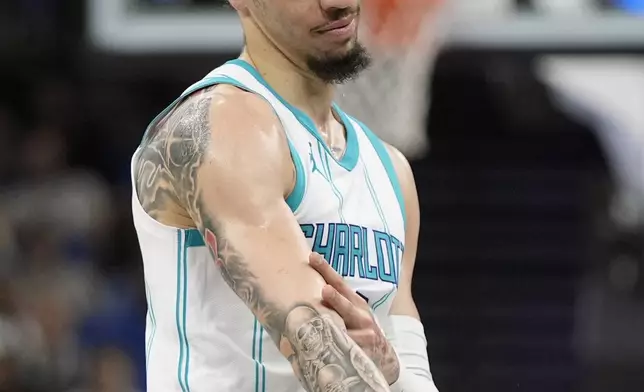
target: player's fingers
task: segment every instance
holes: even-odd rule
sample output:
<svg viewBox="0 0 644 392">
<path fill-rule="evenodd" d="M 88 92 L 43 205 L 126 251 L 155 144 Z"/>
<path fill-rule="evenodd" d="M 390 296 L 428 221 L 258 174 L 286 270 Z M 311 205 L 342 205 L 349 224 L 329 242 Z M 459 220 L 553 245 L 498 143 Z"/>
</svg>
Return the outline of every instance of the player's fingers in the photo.
<svg viewBox="0 0 644 392">
<path fill-rule="evenodd" d="M 323 277 L 327 284 L 332 286 L 343 296 L 351 302 L 359 305 L 360 301 L 365 301 L 355 293 L 344 281 L 341 275 L 339 275 L 321 255 L 315 252 L 312 252 L 309 258 L 309 263 L 313 269 L 314 269 Z"/>
<path fill-rule="evenodd" d="M 348 299 L 352 299 L 348 295 L 354 293 L 345 282 L 341 275 L 336 272 L 331 266 L 320 254 L 313 252 L 310 257 L 310 264 L 324 279 L 327 283 L 332 286 Z"/>
<path fill-rule="evenodd" d="M 320 254 L 313 252 L 310 256 L 309 260 L 309 264 L 324 278 L 327 283 L 333 285 L 334 287 L 339 285 L 343 283 L 343 279 L 330 265 Z"/>
<path fill-rule="evenodd" d="M 346 298 L 332 286 L 327 284 L 323 287 L 322 294 L 322 298 L 326 304 L 327 304 L 340 315 L 349 329 L 359 324 L 360 321 L 358 309 Z"/>
</svg>

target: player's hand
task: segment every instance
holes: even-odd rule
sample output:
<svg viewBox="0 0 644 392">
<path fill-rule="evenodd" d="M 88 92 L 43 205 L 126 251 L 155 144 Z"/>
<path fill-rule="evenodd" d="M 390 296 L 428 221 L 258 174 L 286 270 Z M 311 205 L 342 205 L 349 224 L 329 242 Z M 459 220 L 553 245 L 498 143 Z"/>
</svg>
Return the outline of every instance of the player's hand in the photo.
<svg viewBox="0 0 644 392">
<path fill-rule="evenodd" d="M 345 283 L 343 279 L 327 262 L 320 254 L 314 252 L 310 255 L 309 263 L 325 280 L 327 284 L 323 287 L 322 296 L 325 305 L 334 310 L 342 317 L 346 325 L 348 334 L 365 352 L 374 362 L 390 385 L 398 379 L 400 367 L 396 353 L 376 321 L 370 307 L 364 299 L 356 293 Z"/>
</svg>

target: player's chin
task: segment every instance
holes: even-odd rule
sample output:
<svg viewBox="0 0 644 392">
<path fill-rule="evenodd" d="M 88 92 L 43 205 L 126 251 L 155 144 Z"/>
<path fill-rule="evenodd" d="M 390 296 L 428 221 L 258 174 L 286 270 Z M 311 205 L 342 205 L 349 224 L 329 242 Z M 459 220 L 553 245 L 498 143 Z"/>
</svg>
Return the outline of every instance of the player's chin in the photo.
<svg viewBox="0 0 644 392">
<path fill-rule="evenodd" d="M 336 43 L 332 45 L 327 45 L 321 52 L 325 55 L 322 57 L 333 58 L 342 58 L 348 55 L 353 51 L 357 44 L 357 37 L 355 37 L 350 40 L 340 43 Z"/>
</svg>

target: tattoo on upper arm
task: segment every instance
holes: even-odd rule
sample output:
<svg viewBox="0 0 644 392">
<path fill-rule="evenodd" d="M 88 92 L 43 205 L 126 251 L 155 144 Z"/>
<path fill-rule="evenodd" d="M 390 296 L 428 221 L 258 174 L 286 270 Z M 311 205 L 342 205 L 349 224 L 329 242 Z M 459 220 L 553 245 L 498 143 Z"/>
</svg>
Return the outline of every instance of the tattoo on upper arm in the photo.
<svg viewBox="0 0 644 392">
<path fill-rule="evenodd" d="M 311 304 L 296 304 L 286 307 L 271 301 L 244 257 L 227 238 L 223 225 L 212 212 L 206 208 L 197 179 L 198 171 L 210 142 L 210 126 L 209 115 L 213 92 L 207 89 L 186 99 L 151 136 L 147 137 L 137 161 L 135 177 L 138 197 L 145 210 L 154 218 L 172 203 L 182 206 L 190 215 L 199 229 L 225 281 L 255 314 L 273 340 L 279 347 L 286 346 L 292 354 L 288 357 L 296 375 L 308 392 L 388 392 L 389 388 L 382 374 L 368 356 L 327 316 L 320 314 Z"/>
<path fill-rule="evenodd" d="M 189 211 L 195 208 L 198 189 L 196 185 L 197 170 L 210 143 L 210 129 L 209 112 L 214 92 L 210 89 L 205 89 L 187 98 L 161 123 L 146 136 L 136 162 L 135 179 L 137 195 L 144 209 L 151 217 L 156 218 L 171 205 L 182 205 Z"/>
</svg>

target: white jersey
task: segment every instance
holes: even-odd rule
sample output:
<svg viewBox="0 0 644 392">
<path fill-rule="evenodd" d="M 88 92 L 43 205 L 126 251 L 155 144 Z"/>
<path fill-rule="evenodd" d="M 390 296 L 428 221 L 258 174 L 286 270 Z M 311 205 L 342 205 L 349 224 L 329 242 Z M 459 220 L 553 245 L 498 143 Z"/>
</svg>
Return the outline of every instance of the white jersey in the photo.
<svg viewBox="0 0 644 392">
<path fill-rule="evenodd" d="M 346 129 L 347 147 L 344 156 L 336 161 L 309 117 L 283 100 L 248 63 L 235 59 L 216 69 L 190 88 L 155 120 L 160 119 L 185 97 L 197 90 L 216 84 L 230 84 L 262 96 L 271 104 L 282 123 L 288 139 L 297 179 L 294 189 L 286 201 L 291 208 L 312 250 L 321 253 L 355 290 L 365 297 L 380 320 L 387 315 L 397 289 L 405 237 L 405 216 L 401 190 L 390 158 L 381 141 L 361 123 L 334 106 Z M 226 284 L 197 230 L 180 229 L 163 225 L 147 215 L 134 193 L 132 200 L 133 216 L 143 258 L 148 310 L 146 329 L 147 379 L 149 392 L 299 392 L 303 390 L 291 367 L 249 309 Z"/>
</svg>

